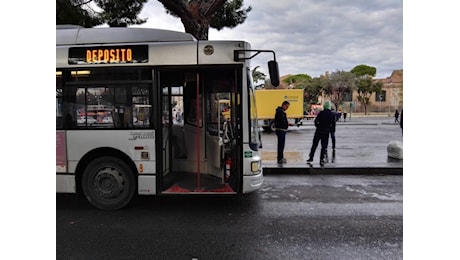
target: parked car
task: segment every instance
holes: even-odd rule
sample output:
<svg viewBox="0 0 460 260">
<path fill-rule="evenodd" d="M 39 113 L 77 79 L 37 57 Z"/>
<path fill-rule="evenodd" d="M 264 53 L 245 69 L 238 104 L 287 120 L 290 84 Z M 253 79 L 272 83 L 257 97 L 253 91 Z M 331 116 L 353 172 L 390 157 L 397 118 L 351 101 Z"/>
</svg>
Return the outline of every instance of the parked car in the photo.
<svg viewBox="0 0 460 260">
<path fill-rule="evenodd" d="M 113 124 L 113 120 L 112 117 L 105 117 L 102 119 L 102 123 L 106 123 Z"/>
<path fill-rule="evenodd" d="M 80 124 L 85 124 L 87 122 L 88 125 L 91 125 L 97 123 L 97 120 L 94 118 L 90 116 L 82 116 L 77 119 L 77 123 Z"/>
</svg>

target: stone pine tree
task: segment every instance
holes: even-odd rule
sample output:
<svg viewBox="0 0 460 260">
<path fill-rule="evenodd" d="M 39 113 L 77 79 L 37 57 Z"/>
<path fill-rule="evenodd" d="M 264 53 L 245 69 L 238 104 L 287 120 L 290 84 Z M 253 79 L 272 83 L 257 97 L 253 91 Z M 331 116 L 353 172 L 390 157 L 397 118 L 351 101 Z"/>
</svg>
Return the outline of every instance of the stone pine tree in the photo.
<svg viewBox="0 0 460 260">
<path fill-rule="evenodd" d="M 197 40 L 208 40 L 208 33 L 210 27 L 220 30 L 226 27 L 232 28 L 244 22 L 247 17 L 247 13 L 251 11 L 252 7 L 243 8 L 243 0 L 209 0 L 205 1 L 197 0 L 157 0 L 167 9 L 167 13 L 180 18 L 186 32 L 192 34 Z"/>
<path fill-rule="evenodd" d="M 284 81 L 283 82 L 287 84 L 289 87 L 296 88 L 300 88 L 304 89 L 306 84 L 313 78 L 307 74 L 297 74 L 295 75 L 291 75 L 282 80 Z"/>
<path fill-rule="evenodd" d="M 376 75 L 376 68 L 374 67 L 362 64 L 354 67 L 351 71 L 352 73 L 356 75 L 356 77 L 359 77 L 367 75 L 373 77 Z"/>
<path fill-rule="evenodd" d="M 354 67 L 351 71 L 356 77 L 355 86 L 356 84 L 356 89 L 358 94 L 357 99 L 364 107 L 364 113 L 367 114 L 367 108 L 371 103 L 370 98 L 373 93 L 381 93 L 383 85 L 381 82 L 374 82 L 373 78 L 376 74 L 376 68 L 366 65 L 359 65 Z"/>
<path fill-rule="evenodd" d="M 92 9 L 92 8 L 89 4 L 93 0 L 56 0 L 56 24 L 59 25 L 67 24 L 78 25 L 88 28 L 93 27 L 99 25 L 103 23 L 99 16 L 99 13 Z"/>
<path fill-rule="evenodd" d="M 95 2 L 102 10 L 100 14 L 101 19 L 111 27 L 126 27 L 129 25 L 136 25 L 145 23 L 148 20 L 146 19 L 137 18 L 147 0 L 94 0 Z"/>
<path fill-rule="evenodd" d="M 130 25 L 146 23 L 147 19 L 137 18 L 147 0 L 56 0 L 56 24 L 68 24 L 79 25 L 88 28 L 106 23 L 111 27 L 126 27 Z M 94 5 L 101 9 L 101 11 L 94 11 Z"/>
</svg>

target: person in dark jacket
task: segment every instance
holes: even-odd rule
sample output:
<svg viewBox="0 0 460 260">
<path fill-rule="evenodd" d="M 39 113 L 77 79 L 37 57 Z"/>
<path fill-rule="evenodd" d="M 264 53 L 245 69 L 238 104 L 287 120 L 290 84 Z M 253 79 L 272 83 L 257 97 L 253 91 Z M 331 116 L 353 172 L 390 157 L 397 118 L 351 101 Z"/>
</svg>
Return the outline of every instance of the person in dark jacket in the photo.
<svg viewBox="0 0 460 260">
<path fill-rule="evenodd" d="M 403 110 L 401 110 L 400 119 L 400 126 L 402 133 L 403 136 Z"/>
<path fill-rule="evenodd" d="M 321 142 L 320 164 L 325 165 L 325 159 L 329 136 L 331 132 L 331 129 L 335 129 L 336 121 L 336 116 L 332 113 L 331 109 L 331 105 L 330 101 L 326 101 L 323 106 L 324 109 L 318 114 L 314 121 L 316 129 L 313 139 L 313 142 L 307 163 L 312 163 L 316 149 L 318 145 L 319 141 Z"/>
<path fill-rule="evenodd" d="M 332 145 L 332 149 L 335 150 L 336 141 L 335 134 L 335 123 L 333 127 L 331 127 L 330 137 L 331 136 Z M 334 115 L 336 122 L 338 121 L 338 113 L 333 109 L 331 109 L 333 115 Z"/>
<path fill-rule="evenodd" d="M 277 139 L 278 139 L 277 146 L 277 160 L 278 164 L 282 164 L 286 163 L 286 159 L 284 158 L 284 154 L 285 140 L 288 127 L 288 123 L 287 116 L 285 111 L 289 108 L 290 103 L 288 101 L 284 101 L 281 106 L 277 107 L 275 114 L 275 124 Z"/>
</svg>

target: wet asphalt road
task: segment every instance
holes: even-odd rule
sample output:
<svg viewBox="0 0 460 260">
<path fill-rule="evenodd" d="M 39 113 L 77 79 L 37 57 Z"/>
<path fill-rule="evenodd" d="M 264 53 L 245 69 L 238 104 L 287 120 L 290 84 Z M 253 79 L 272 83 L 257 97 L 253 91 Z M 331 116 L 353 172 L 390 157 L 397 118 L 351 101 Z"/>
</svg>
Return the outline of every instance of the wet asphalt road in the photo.
<svg viewBox="0 0 460 260">
<path fill-rule="evenodd" d="M 56 194 L 56 259 L 403 259 L 403 176 L 319 175 L 266 175 L 262 189 L 254 193 L 238 197 L 218 197 L 214 196 L 198 197 L 139 197 L 129 206 L 123 210 L 107 212 L 98 210 L 89 205 L 84 198 L 73 195 Z"/>
<path fill-rule="evenodd" d="M 394 123 L 394 118 L 386 116 L 372 116 L 364 117 L 354 117 L 349 121 L 345 122 L 341 121 L 337 123 L 336 130 L 336 150 L 334 163 L 326 164 L 325 168 L 342 167 L 402 167 L 403 160 L 389 161 L 387 150 L 388 144 L 392 141 L 396 141 L 403 142 L 403 136 L 399 125 Z M 306 162 L 310 151 L 315 130 L 313 120 L 306 120 L 301 127 L 293 126 L 289 127 L 286 137 L 285 156 L 288 163 L 282 166 L 286 168 L 295 167 L 307 167 Z M 275 133 L 271 132 L 262 132 L 261 137 L 263 148 L 261 149 L 263 165 L 270 168 L 277 167 L 276 160 L 277 141 Z M 320 148 L 319 144 L 315 152 L 314 163 L 315 168 L 319 166 Z M 329 138 L 329 157 L 332 157 L 331 152 L 332 143 Z"/>
</svg>

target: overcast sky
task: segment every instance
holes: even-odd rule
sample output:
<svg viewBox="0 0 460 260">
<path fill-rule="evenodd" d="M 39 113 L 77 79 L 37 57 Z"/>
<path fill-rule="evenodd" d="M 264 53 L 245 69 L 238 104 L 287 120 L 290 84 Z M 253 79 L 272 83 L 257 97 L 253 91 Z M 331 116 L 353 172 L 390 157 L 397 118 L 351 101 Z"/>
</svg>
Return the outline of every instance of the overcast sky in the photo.
<svg viewBox="0 0 460 260">
<path fill-rule="evenodd" d="M 338 70 L 349 71 L 357 65 L 363 64 L 375 67 L 377 71 L 376 78 L 385 78 L 390 76 L 393 70 L 403 69 L 403 5 L 402 0 L 386 0 L 382 1 L 368 0 L 323 0 L 319 1 L 309 0 L 296 0 L 270 1 L 244 0 L 244 6 L 252 6 L 252 10 L 244 23 L 232 29 L 227 28 L 220 31 L 211 28 L 209 35 L 209 40 L 245 40 L 251 43 L 253 49 L 275 50 L 281 76 L 288 74 L 307 74 L 313 77 L 319 76 L 327 71 L 332 72 Z M 185 31 L 180 19 L 165 13 L 164 7 L 156 0 L 149 0 L 139 16 L 149 20 L 140 27 Z M 269 74 L 265 61 L 272 59 L 271 54 L 261 54 L 252 61 L 251 67 L 260 66 L 260 71 Z"/>
</svg>

